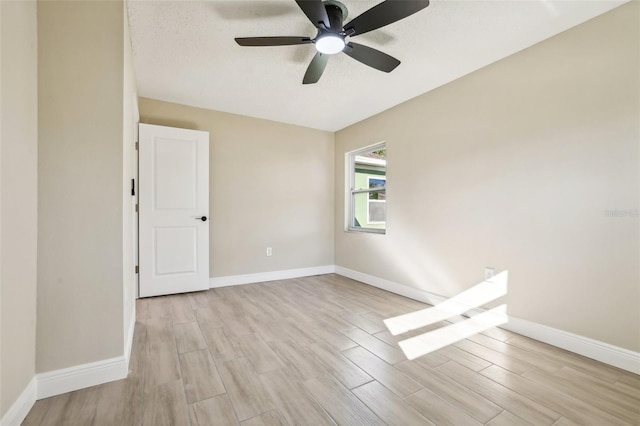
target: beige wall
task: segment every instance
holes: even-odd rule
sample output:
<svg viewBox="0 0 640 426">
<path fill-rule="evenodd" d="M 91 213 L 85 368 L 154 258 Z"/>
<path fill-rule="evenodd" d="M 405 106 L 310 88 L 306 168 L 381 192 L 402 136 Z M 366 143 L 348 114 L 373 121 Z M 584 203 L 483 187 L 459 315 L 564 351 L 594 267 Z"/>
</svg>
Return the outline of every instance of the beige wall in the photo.
<svg viewBox="0 0 640 426">
<path fill-rule="evenodd" d="M 145 123 L 208 131 L 210 135 L 210 276 L 217 277 L 327 265 L 334 264 L 333 245 L 333 152 L 334 138 L 332 133 L 242 116 L 189 107 L 142 98 L 140 102 L 141 121 Z M 267 246 L 273 247 L 273 256 L 267 258 L 265 251 Z"/>
<path fill-rule="evenodd" d="M 447 85 L 341 131 L 336 134 L 336 225 L 336 264 L 441 295 L 452 296 L 482 280 L 485 265 L 510 272 L 508 306 L 511 315 L 636 351 L 640 350 L 639 217 L 606 218 L 606 209 L 639 209 L 639 22 L 638 4 L 633 2 Z M 388 219 L 386 236 L 344 233 L 344 156 L 347 151 L 385 140 L 388 145 Z"/>
<path fill-rule="evenodd" d="M 0 176 L 0 248 L 0 418 L 2 418 L 35 374 L 36 332 L 36 257 L 37 225 L 37 118 L 37 53 L 36 2 L 23 1 L 9 2 L 3 0 L 0 4 L 1 74 L 0 90 L 1 94 Z"/>
<path fill-rule="evenodd" d="M 119 1 L 89 2 L 60 2 L 40 1 L 38 5 L 39 134 L 38 287 L 37 370 L 43 372 L 119 356 L 123 354 L 123 138 L 123 45 L 123 4 Z"/>
</svg>

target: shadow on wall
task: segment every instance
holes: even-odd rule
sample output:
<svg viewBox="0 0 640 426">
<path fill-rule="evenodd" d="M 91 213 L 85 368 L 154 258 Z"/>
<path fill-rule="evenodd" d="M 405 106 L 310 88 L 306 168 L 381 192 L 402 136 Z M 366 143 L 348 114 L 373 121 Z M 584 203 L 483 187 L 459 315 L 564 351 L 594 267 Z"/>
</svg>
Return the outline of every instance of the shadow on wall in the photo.
<svg viewBox="0 0 640 426">
<path fill-rule="evenodd" d="M 463 314 L 506 295 L 508 287 L 508 271 L 503 271 L 490 279 L 482 282 L 459 294 L 433 307 L 383 320 L 392 335 L 399 335 L 431 325 Z M 398 343 L 408 359 L 414 359 L 432 352 L 494 327 L 508 322 L 507 305 L 503 304 L 484 312 L 474 315 L 467 319 L 403 340 Z"/>
</svg>

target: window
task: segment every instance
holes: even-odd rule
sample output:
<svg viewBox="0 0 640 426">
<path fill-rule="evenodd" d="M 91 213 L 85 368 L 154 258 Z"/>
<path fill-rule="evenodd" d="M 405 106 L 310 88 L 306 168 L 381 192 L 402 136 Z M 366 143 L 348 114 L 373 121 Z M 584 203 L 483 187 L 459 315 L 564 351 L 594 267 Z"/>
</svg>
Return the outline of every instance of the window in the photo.
<svg viewBox="0 0 640 426">
<path fill-rule="evenodd" d="M 385 233 L 386 223 L 386 143 L 381 143 L 348 153 L 347 158 L 348 173 L 347 178 L 347 230 L 377 233 Z"/>
</svg>

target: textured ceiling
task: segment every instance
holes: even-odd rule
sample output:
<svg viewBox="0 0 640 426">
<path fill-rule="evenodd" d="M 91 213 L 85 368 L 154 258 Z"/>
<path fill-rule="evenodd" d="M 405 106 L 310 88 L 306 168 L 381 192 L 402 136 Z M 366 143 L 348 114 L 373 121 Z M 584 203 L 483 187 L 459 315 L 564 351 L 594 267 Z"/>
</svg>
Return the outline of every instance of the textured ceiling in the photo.
<svg viewBox="0 0 640 426">
<path fill-rule="evenodd" d="M 333 55 L 320 81 L 314 85 L 302 85 L 302 77 L 315 52 L 313 45 L 274 47 L 239 47 L 233 37 L 270 36 L 315 36 L 315 29 L 293 0 L 176 1 L 158 0 L 128 0 L 128 8 L 139 95 L 145 97 L 327 130 L 336 131 L 447 83 L 623 4 L 626 0 L 502 0 L 432 1 L 429 7 L 408 18 L 373 32 L 354 37 L 353 41 L 376 48 L 401 60 L 401 65 L 389 74 L 372 69 L 343 54 Z M 348 21 L 379 2 L 375 0 L 343 0 L 349 11 Z"/>
</svg>

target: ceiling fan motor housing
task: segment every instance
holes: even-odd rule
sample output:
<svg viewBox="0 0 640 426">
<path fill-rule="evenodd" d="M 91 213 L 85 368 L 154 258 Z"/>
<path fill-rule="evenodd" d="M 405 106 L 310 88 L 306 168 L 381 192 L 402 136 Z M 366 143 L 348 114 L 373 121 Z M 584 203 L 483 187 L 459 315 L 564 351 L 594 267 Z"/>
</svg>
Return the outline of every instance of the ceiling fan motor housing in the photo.
<svg viewBox="0 0 640 426">
<path fill-rule="evenodd" d="M 329 18 L 330 24 L 330 28 L 333 32 L 340 33 L 342 30 L 344 21 L 348 15 L 348 10 L 345 5 L 340 2 L 333 0 L 328 0 L 323 2 L 326 11 Z"/>
</svg>

